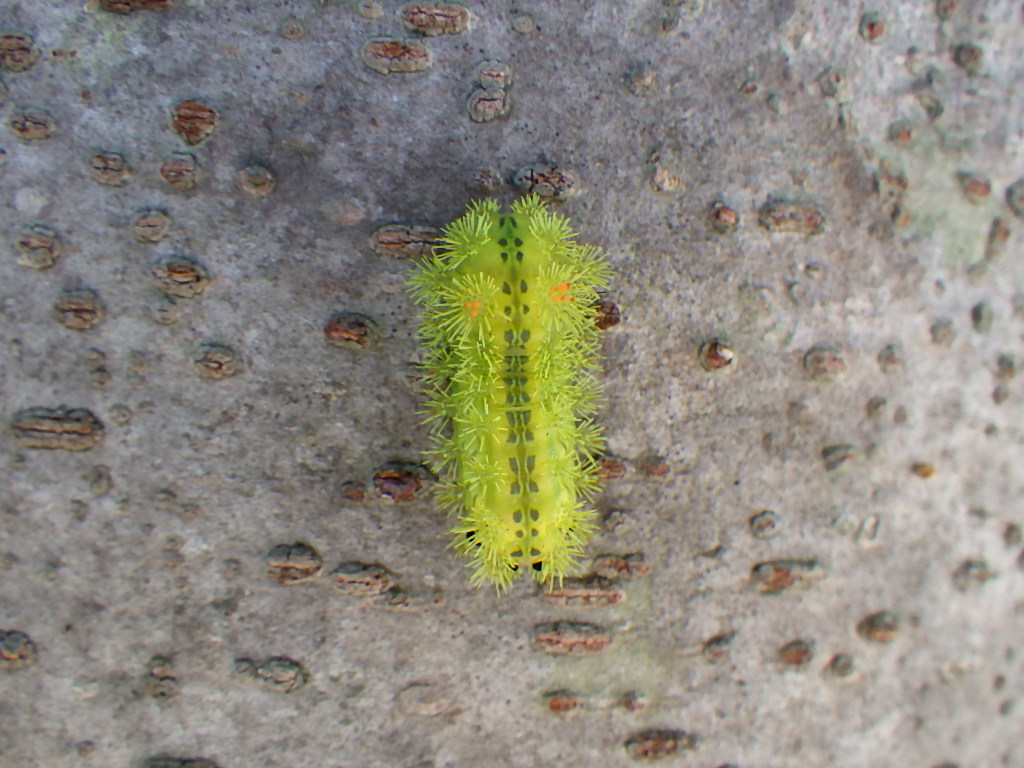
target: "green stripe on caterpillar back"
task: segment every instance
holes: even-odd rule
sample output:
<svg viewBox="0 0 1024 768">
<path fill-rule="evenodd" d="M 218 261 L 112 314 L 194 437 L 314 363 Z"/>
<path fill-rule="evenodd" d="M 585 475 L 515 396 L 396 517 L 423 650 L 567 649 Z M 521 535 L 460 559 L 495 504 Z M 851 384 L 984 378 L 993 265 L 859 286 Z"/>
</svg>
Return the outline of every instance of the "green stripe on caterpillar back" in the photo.
<svg viewBox="0 0 1024 768">
<path fill-rule="evenodd" d="M 526 570 L 539 582 L 550 584 L 573 572 L 594 529 L 595 512 L 584 503 L 597 489 L 595 455 L 603 446 L 602 432 L 593 419 L 600 390 L 596 377 L 600 334 L 595 322 L 598 292 L 607 286 L 611 271 L 595 248 L 578 244 L 566 218 L 548 210 L 536 195 L 518 200 L 506 214 L 492 201 L 474 201 L 464 215 L 449 225 L 433 256 L 423 261 L 408 282 L 412 296 L 422 306 L 421 339 L 425 349 L 429 400 L 426 419 L 434 444 L 433 452 L 441 478 L 439 501 L 459 518 L 453 530 L 455 550 L 470 559 L 475 586 L 491 581 L 500 593 Z"/>
</svg>

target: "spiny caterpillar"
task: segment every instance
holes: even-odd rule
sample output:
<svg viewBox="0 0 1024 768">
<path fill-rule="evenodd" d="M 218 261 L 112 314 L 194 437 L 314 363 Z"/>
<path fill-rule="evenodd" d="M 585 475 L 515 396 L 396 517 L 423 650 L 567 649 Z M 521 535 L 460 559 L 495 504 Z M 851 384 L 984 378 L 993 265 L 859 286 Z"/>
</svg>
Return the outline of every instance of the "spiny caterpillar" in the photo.
<svg viewBox="0 0 1024 768">
<path fill-rule="evenodd" d="M 594 530 L 594 511 L 584 504 L 597 490 L 595 456 L 604 443 L 600 428 L 593 420 L 600 387 L 595 377 L 600 334 L 595 322 L 599 291 L 607 286 L 611 270 L 595 248 L 578 244 L 566 218 L 549 211 L 535 194 L 516 201 L 508 215 L 493 201 L 474 201 L 465 214 L 444 229 L 441 244 L 409 279 L 410 294 L 422 307 L 420 336 L 425 350 L 429 400 L 426 412 L 440 479 L 439 502 L 456 516 L 454 549 L 471 560 L 473 585 L 491 581 L 500 594 L 525 569 L 539 582 L 550 584 L 575 571 L 584 546 Z"/>
</svg>

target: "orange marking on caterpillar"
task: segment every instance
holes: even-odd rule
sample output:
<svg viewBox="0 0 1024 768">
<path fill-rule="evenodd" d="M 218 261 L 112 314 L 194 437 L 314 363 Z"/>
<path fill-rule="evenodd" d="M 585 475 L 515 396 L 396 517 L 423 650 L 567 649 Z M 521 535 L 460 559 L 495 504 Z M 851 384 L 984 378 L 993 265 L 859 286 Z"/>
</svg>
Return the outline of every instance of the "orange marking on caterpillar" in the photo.
<svg viewBox="0 0 1024 768">
<path fill-rule="evenodd" d="M 464 307 L 471 310 L 470 313 L 470 317 L 474 318 L 478 316 L 483 302 L 481 301 L 470 301 L 464 303 Z"/>
<path fill-rule="evenodd" d="M 561 301 L 572 302 L 575 298 L 566 295 L 571 287 L 569 283 L 563 283 L 550 290 L 550 293 L 552 297 L 552 301 Z"/>
</svg>

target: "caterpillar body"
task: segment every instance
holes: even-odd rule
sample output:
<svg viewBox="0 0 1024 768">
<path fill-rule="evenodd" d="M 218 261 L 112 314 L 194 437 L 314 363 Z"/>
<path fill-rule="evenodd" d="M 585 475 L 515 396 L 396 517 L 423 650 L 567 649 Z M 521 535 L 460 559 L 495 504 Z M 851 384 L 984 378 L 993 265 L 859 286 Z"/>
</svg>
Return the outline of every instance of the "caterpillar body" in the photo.
<svg viewBox="0 0 1024 768">
<path fill-rule="evenodd" d="M 412 297 L 422 306 L 420 337 L 425 350 L 429 399 L 425 420 L 434 443 L 432 452 L 440 475 L 439 502 L 456 516 L 453 547 L 470 561 L 475 586 L 490 581 L 500 593 L 525 571 L 542 583 L 553 584 L 574 571 L 594 528 L 595 513 L 586 503 L 597 489 L 595 457 L 605 441 L 594 419 L 600 388 L 596 377 L 600 339 L 595 320 L 599 291 L 607 286 L 611 270 L 596 248 L 578 244 L 566 218 L 548 210 L 538 197 L 532 194 L 514 203 L 507 214 L 493 201 L 478 201 L 444 229 L 440 247 L 415 270 L 409 282 Z"/>
</svg>

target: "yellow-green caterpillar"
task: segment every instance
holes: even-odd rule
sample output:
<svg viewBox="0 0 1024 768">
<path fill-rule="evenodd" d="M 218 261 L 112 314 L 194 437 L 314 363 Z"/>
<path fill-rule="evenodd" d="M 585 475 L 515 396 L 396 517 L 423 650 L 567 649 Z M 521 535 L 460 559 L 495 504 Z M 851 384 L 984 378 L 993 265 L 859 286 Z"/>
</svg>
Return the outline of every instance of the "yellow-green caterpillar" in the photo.
<svg viewBox="0 0 1024 768">
<path fill-rule="evenodd" d="M 412 296 L 422 306 L 421 337 L 427 355 L 428 417 L 441 482 L 440 502 L 459 517 L 452 531 L 456 551 L 470 559 L 475 586 L 490 580 L 500 593 L 527 569 L 540 583 L 552 583 L 573 572 L 593 529 L 595 512 L 584 503 L 597 490 L 595 455 L 603 446 L 602 432 L 593 420 L 600 388 L 595 377 L 600 339 L 595 320 L 599 291 L 607 286 L 611 270 L 595 248 L 578 244 L 566 218 L 549 211 L 537 196 L 531 194 L 512 205 L 511 213 L 502 213 L 495 201 L 474 201 L 465 214 L 444 229 L 440 247 L 418 267 L 408 282 Z"/>
</svg>

